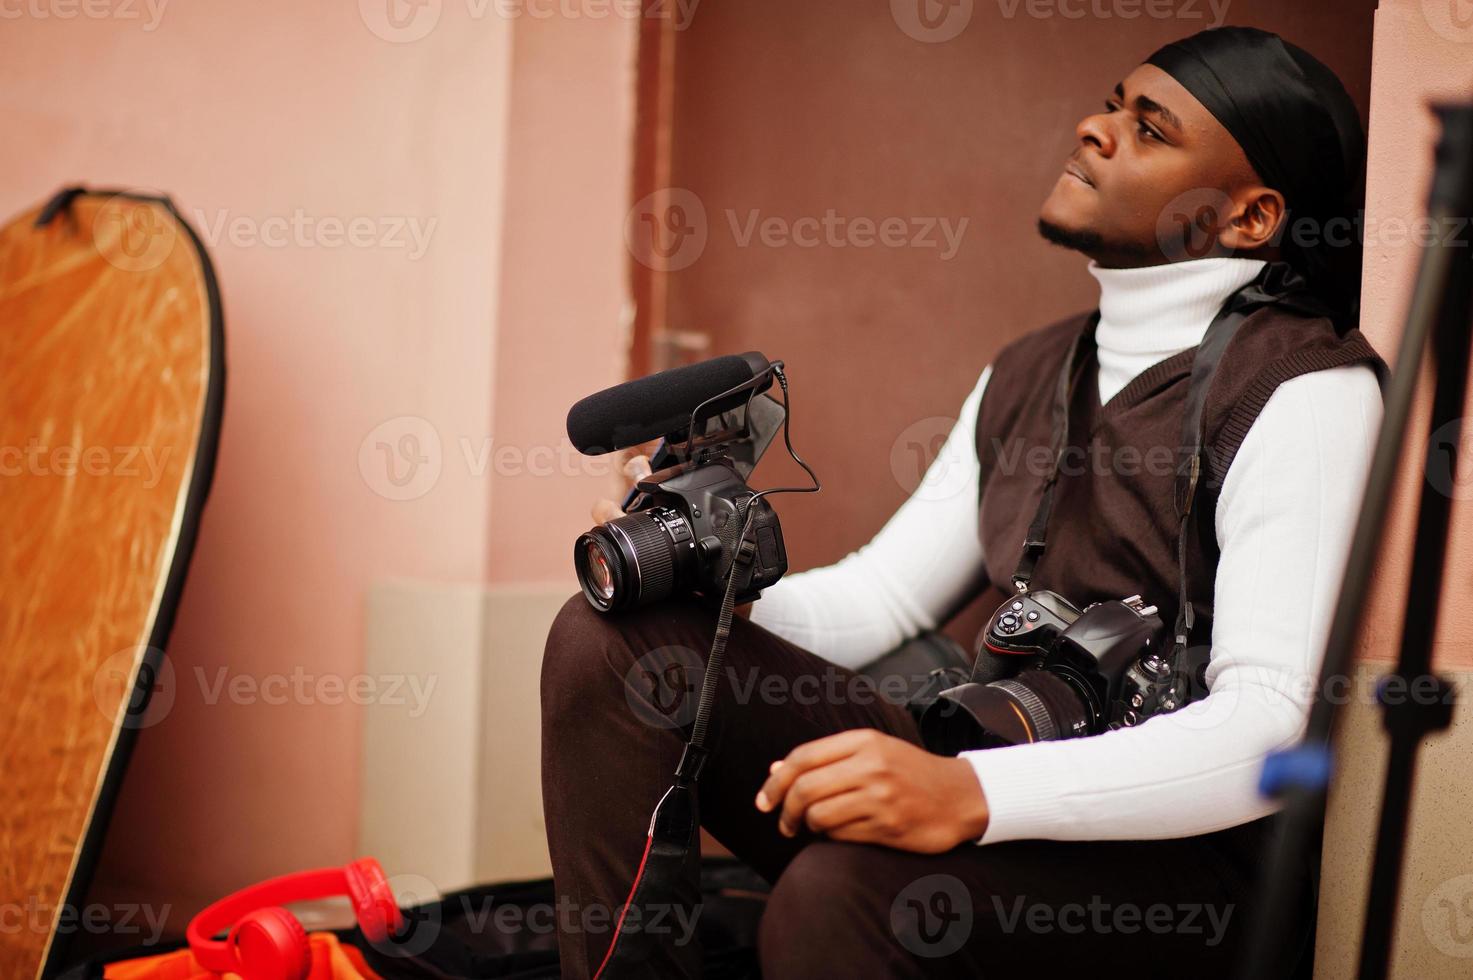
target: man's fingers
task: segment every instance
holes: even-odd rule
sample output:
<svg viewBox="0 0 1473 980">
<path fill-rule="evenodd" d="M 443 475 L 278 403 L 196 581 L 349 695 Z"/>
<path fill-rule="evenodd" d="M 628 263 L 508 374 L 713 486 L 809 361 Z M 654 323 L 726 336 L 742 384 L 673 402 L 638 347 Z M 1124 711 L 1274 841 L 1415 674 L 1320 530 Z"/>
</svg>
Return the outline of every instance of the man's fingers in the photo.
<svg viewBox="0 0 1473 980">
<path fill-rule="evenodd" d="M 834 827 L 825 833 L 831 840 L 860 843 L 873 843 L 890 845 L 890 837 L 882 826 L 876 821 L 866 815 Z"/>
<path fill-rule="evenodd" d="M 768 812 L 781 802 L 794 780 L 808 770 L 847 758 L 881 734 L 875 729 L 853 729 L 828 736 L 800 745 L 772 768 L 757 797 L 757 808 Z"/>
<path fill-rule="evenodd" d="M 803 821 L 814 832 L 832 835 L 849 824 L 869 818 L 874 812 L 873 800 L 861 791 L 849 790 L 812 803 L 805 811 Z"/>
<path fill-rule="evenodd" d="M 650 457 L 642 455 L 632 456 L 624 465 L 623 470 L 624 475 L 630 479 L 636 481 L 652 473 Z"/>
<path fill-rule="evenodd" d="M 612 500 L 599 499 L 592 508 L 592 516 L 595 523 L 601 524 L 626 515 Z"/>
<path fill-rule="evenodd" d="M 796 778 L 786 792 L 779 821 L 779 830 L 790 837 L 802 825 L 811 809 L 833 799 L 853 794 L 862 784 L 861 776 L 851 757 L 807 771 Z"/>
</svg>

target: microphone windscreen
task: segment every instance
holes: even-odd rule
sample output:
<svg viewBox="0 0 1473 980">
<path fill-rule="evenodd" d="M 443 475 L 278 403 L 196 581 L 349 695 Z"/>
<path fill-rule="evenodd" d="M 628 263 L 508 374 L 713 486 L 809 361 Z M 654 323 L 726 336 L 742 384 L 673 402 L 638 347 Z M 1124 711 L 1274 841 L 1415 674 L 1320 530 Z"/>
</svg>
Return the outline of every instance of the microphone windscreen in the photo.
<svg viewBox="0 0 1473 980">
<path fill-rule="evenodd" d="M 583 398 L 568 411 L 567 432 L 572 445 L 585 455 L 596 455 L 633 446 L 661 436 L 685 432 L 692 411 L 705 401 L 751 379 L 770 365 L 768 359 L 756 351 L 738 355 L 727 355 L 688 366 L 671 369 L 618 385 Z M 751 392 L 750 388 L 714 402 L 701 411 L 704 417 L 745 404 Z M 758 393 L 771 387 L 771 374 L 755 386 Z"/>
</svg>

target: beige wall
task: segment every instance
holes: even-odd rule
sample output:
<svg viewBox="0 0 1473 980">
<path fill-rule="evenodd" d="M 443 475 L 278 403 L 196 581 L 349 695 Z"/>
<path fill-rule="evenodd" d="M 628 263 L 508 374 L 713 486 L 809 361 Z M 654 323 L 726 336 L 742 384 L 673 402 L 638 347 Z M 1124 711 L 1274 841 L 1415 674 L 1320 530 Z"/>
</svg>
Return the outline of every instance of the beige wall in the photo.
<svg viewBox="0 0 1473 980">
<path fill-rule="evenodd" d="M 1410 232 L 1415 220 L 1424 215 L 1437 125 L 1426 105 L 1435 99 L 1473 99 L 1473 23 L 1459 28 L 1450 16 L 1461 5 L 1410 0 L 1383 0 L 1376 15 L 1367 189 L 1367 235 L 1363 279 L 1363 329 L 1389 362 L 1394 361 L 1421 252 Z M 1398 648 L 1416 502 L 1422 486 L 1422 460 L 1431 390 L 1425 390 L 1409 429 L 1410 437 L 1397 496 L 1396 517 L 1389 530 L 1363 645 L 1367 658 L 1394 659 Z M 1443 667 L 1473 666 L 1473 610 L 1465 600 L 1473 573 L 1473 535 L 1468 534 L 1469 509 L 1460 502 L 1454 505 L 1454 525 L 1445 580 L 1446 598 L 1440 614 L 1435 659 Z M 1465 488 L 1473 474 L 1465 458 L 1460 472 Z M 1473 237 L 1473 230 L 1460 233 L 1465 248 Z"/>
<path fill-rule="evenodd" d="M 1367 192 L 1367 239 L 1363 284 L 1363 329 L 1389 361 L 1394 358 L 1415 277 L 1420 250 L 1405 229 L 1424 212 L 1437 124 L 1426 106 L 1430 100 L 1473 98 L 1473 22 L 1460 28 L 1449 16 L 1459 4 L 1384 0 L 1376 13 Z M 1468 508 L 1460 501 L 1456 505 L 1435 649 L 1435 667 L 1455 683 L 1462 700 L 1451 731 L 1425 739 L 1418 769 L 1393 950 L 1392 977 L 1420 980 L 1466 977 L 1473 954 L 1473 835 L 1469 835 L 1468 754 L 1473 737 L 1467 702 L 1473 657 L 1473 615 L 1466 600 L 1473 569 Z M 1424 484 L 1422 464 L 1431 390 L 1426 390 L 1411 423 L 1400 482 L 1362 638 L 1363 660 L 1351 688 L 1364 693 L 1343 711 L 1337 743 L 1338 772 L 1331 798 L 1324 861 L 1315 976 L 1329 980 L 1355 975 L 1385 762 L 1385 740 L 1379 710 L 1368 692 L 1398 653 L 1417 499 Z M 1460 483 L 1466 488 L 1473 474 L 1464 458 Z M 1473 240 L 1473 229 L 1461 230 L 1464 248 Z"/>
<path fill-rule="evenodd" d="M 98 887 L 170 905 L 175 929 L 201 901 L 270 874 L 346 861 L 357 853 L 362 707 L 312 681 L 348 682 L 365 671 L 366 598 L 374 584 L 392 578 L 454 584 L 552 579 L 565 595 L 574 588 L 566 554 L 585 521 L 597 474 L 545 472 L 534 447 L 557 448 L 563 411 L 576 396 L 622 379 L 623 243 L 635 27 L 626 17 L 499 17 L 497 4 L 269 3 L 90 5 L 10 5 L 0 26 L 1 104 L 9 130 L 0 212 L 14 213 L 70 182 L 168 191 L 202 236 L 217 265 L 225 301 L 228 381 L 220 462 L 171 647 L 174 708 L 140 737 L 99 870 Z M 250 685 L 306 679 L 279 704 L 213 689 L 221 676 Z M 436 801 L 425 801 L 422 832 L 433 835 Z M 355 245 L 342 242 L 351 220 L 361 219 Z M 486 451 L 503 445 L 519 452 L 497 459 Z M 437 677 L 442 692 L 465 678 Z"/>
</svg>

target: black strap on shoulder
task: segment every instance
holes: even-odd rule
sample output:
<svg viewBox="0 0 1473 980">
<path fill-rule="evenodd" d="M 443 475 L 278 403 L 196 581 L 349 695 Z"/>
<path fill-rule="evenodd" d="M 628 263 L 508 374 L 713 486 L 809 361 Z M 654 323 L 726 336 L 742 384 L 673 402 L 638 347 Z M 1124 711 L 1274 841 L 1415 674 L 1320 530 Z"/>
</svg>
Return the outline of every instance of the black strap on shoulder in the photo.
<svg viewBox="0 0 1473 980">
<path fill-rule="evenodd" d="M 1188 529 L 1202 471 L 1204 446 L 1203 416 L 1212 379 L 1227 348 L 1247 317 L 1261 306 L 1283 303 L 1315 314 L 1314 297 L 1307 292 L 1304 279 L 1284 262 L 1269 263 L 1257 278 L 1229 296 L 1217 313 L 1194 352 L 1182 426 L 1181 449 L 1186 455 L 1178 469 L 1176 496 L 1179 524 L 1177 540 L 1179 584 L 1179 609 L 1174 631 L 1175 655 L 1187 648 L 1196 616 L 1190 599 L 1187 572 Z M 1100 316 L 1096 309 L 1073 342 L 1058 379 L 1053 414 L 1053 463 L 1012 582 L 1018 593 L 1027 593 L 1034 569 L 1046 548 L 1047 528 L 1064 451 L 1068 443 L 1068 416 L 1082 365 L 1094 348 L 1094 331 Z"/>
<path fill-rule="evenodd" d="M 1083 365 L 1094 348 L 1094 330 L 1100 315 L 1097 309 L 1091 315 L 1082 331 L 1072 342 L 1057 381 L 1052 412 L 1052 461 L 1050 474 L 1046 480 L 1038 509 L 1027 533 L 1022 555 L 1013 577 L 1013 584 L 1018 593 L 1026 593 L 1036 564 L 1046 548 L 1047 529 L 1054 489 L 1060 474 L 1063 454 L 1067 450 L 1070 408 Z"/>
</svg>

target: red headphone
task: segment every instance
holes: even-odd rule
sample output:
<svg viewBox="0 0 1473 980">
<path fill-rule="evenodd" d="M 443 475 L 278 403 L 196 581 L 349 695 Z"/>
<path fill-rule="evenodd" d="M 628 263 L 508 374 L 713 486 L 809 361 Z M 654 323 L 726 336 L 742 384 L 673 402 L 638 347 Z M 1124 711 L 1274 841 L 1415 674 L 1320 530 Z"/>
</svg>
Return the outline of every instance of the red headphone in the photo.
<svg viewBox="0 0 1473 980">
<path fill-rule="evenodd" d="M 365 937 L 375 943 L 400 930 L 404 920 L 381 867 L 375 859 L 364 857 L 346 865 L 284 875 L 242 889 L 210 905 L 190 921 L 186 939 L 199 965 L 218 973 L 234 972 L 244 980 L 307 980 L 311 967 L 311 951 L 306 931 L 294 915 L 280 906 L 284 903 L 347 894 L 351 899 L 355 917 Z M 210 938 L 229 926 L 229 934 L 223 941 Z"/>
</svg>

